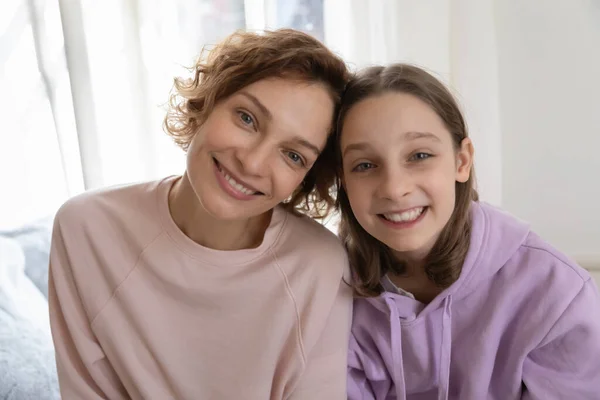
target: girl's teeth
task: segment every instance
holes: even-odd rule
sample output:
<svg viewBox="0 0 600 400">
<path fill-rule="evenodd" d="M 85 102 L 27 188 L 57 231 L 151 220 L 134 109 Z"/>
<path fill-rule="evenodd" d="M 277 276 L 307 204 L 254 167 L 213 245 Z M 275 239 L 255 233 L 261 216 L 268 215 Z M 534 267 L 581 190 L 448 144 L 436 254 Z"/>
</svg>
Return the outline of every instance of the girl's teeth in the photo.
<svg viewBox="0 0 600 400">
<path fill-rule="evenodd" d="M 247 195 L 253 195 L 254 191 L 247 188 L 243 186 L 237 182 L 230 176 L 227 173 L 223 172 L 225 178 L 231 186 L 240 192 Z"/>
<path fill-rule="evenodd" d="M 417 208 L 400 213 L 389 213 L 383 214 L 384 218 L 391 221 L 396 222 L 410 222 L 416 220 L 422 213 L 424 209 L 423 207 Z"/>
</svg>

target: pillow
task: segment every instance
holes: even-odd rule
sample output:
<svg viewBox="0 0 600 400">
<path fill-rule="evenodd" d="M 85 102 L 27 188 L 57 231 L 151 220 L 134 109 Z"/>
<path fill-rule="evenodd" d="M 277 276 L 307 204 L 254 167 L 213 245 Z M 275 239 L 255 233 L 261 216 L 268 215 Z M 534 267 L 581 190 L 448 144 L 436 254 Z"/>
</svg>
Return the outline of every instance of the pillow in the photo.
<svg viewBox="0 0 600 400">
<path fill-rule="evenodd" d="M 18 229 L 9 231 L 0 232 L 0 236 L 11 238 L 16 240 L 22 248 L 25 258 L 25 273 L 37 287 L 43 295 L 47 298 L 48 288 L 48 265 L 51 240 L 53 217 L 47 217 L 25 225 Z"/>
<path fill-rule="evenodd" d="M 0 308 L 10 315 L 22 317 L 28 320 L 38 328 L 50 336 L 49 314 L 47 300 L 25 274 L 25 258 L 20 246 L 16 240 L 0 236 Z"/>
<path fill-rule="evenodd" d="M 26 319 L 19 316 L 14 316 L 0 308 L 0 399 L 5 400 L 60 400 L 59 388 L 55 361 L 54 350 L 51 337 Z"/>
<path fill-rule="evenodd" d="M 19 243 L 13 239 L 0 236 L 0 400 L 25 400 L 29 399 L 50 400 L 59 399 L 58 384 L 53 345 L 49 326 L 48 305 L 46 299 L 25 274 L 25 257 Z"/>
</svg>

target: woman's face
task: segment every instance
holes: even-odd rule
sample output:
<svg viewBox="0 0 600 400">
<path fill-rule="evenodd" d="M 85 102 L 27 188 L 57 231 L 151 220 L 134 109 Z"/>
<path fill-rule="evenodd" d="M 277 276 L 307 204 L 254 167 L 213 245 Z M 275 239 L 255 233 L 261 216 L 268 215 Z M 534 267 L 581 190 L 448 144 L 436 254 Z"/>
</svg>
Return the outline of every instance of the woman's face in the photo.
<svg viewBox="0 0 600 400">
<path fill-rule="evenodd" d="M 227 220 L 239 220 L 251 218 L 267 212 L 286 199 L 297 189 L 325 146 L 333 118 L 334 104 L 330 94 L 323 85 L 283 79 L 266 79 L 251 84 L 218 103 L 198 130 L 189 147 L 187 157 L 187 177 L 202 207 L 215 218 Z"/>
</svg>

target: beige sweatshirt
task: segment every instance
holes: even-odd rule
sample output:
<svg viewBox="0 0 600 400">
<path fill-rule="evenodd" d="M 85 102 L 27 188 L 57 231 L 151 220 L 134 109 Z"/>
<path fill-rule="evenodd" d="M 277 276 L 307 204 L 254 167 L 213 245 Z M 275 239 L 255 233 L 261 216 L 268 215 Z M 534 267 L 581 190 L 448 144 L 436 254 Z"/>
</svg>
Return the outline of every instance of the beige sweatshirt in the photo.
<svg viewBox="0 0 600 400">
<path fill-rule="evenodd" d="M 283 399 L 330 400 L 346 398 L 346 356 L 351 317 L 351 292 L 343 280 L 347 280 L 347 258 L 342 246 L 334 235 L 309 218 L 293 216 L 279 207 L 275 210 L 262 244 L 253 250 L 217 251 L 197 245 L 181 232 L 169 214 L 167 197 L 174 177 L 162 181 L 89 192 L 71 199 L 59 210 L 55 221 L 50 262 L 49 303 L 62 399 Z"/>
</svg>

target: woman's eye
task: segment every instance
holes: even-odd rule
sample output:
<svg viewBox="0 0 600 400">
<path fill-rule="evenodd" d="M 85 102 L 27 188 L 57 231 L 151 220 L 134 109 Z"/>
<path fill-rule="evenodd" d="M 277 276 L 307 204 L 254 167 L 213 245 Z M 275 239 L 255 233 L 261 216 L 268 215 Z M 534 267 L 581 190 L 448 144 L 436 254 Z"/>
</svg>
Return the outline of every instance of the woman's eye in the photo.
<svg viewBox="0 0 600 400">
<path fill-rule="evenodd" d="M 429 153 L 419 152 L 412 155 L 410 159 L 414 161 L 421 161 L 429 158 L 433 156 Z"/>
<path fill-rule="evenodd" d="M 352 170 L 354 172 L 362 172 L 366 171 L 375 167 L 374 164 L 366 162 L 364 162 L 355 166 Z"/>
<path fill-rule="evenodd" d="M 246 125 L 250 125 L 248 126 L 254 125 L 254 121 L 253 117 L 249 114 L 243 111 L 238 111 L 238 116 L 239 114 L 240 120 Z"/>
<path fill-rule="evenodd" d="M 288 158 L 295 164 L 301 165 L 304 166 L 305 164 L 301 156 L 295 152 L 289 151 L 287 153 Z"/>
</svg>

